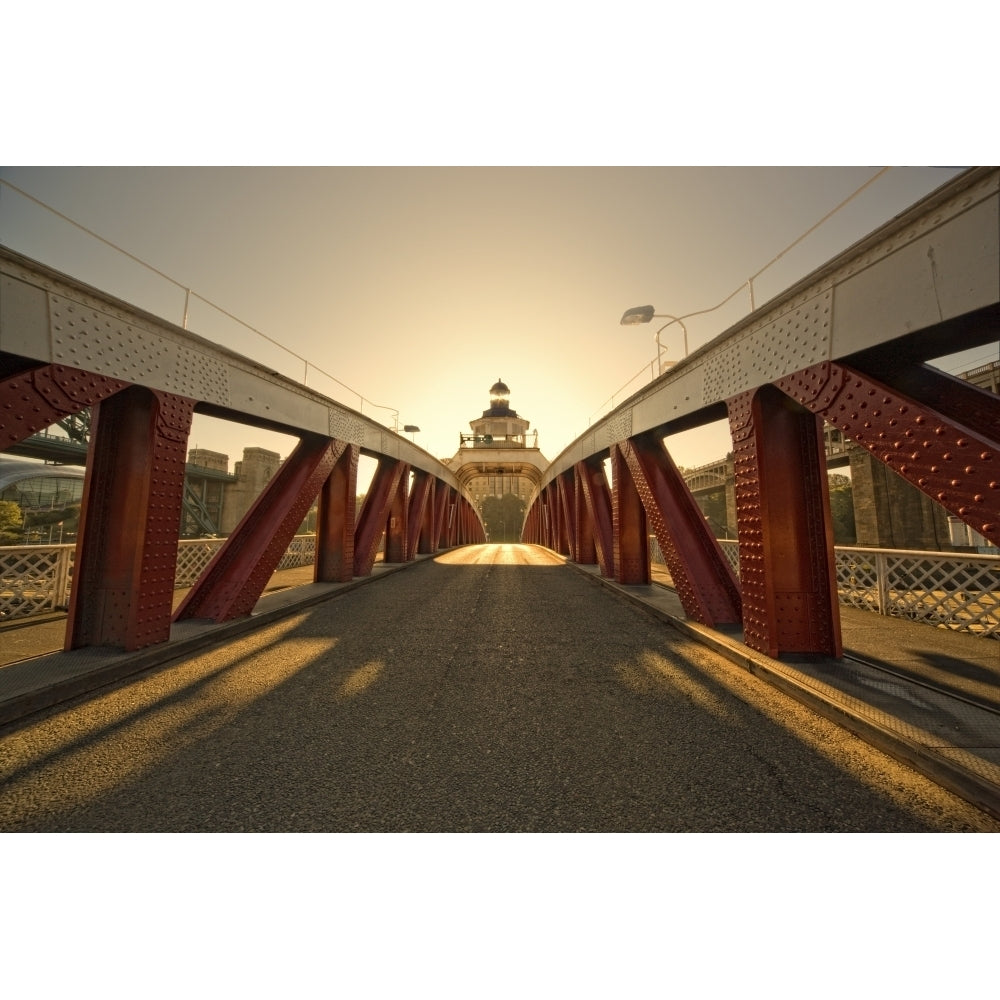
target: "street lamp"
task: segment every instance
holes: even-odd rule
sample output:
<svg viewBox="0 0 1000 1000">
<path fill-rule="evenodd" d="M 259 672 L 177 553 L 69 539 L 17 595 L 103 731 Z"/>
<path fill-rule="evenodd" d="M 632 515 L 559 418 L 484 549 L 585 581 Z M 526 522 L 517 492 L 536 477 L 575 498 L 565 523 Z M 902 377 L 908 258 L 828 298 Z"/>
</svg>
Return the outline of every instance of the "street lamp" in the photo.
<svg viewBox="0 0 1000 1000">
<path fill-rule="evenodd" d="M 662 374 L 662 366 L 660 362 L 661 349 L 660 334 L 663 330 L 675 323 L 679 323 L 683 332 L 684 357 L 688 356 L 688 343 L 686 327 L 681 319 L 670 314 L 655 314 L 655 308 L 651 305 L 631 308 L 625 312 L 620 321 L 620 325 L 629 326 L 642 324 L 650 322 L 654 318 L 663 318 L 669 320 L 655 332 L 654 338 L 657 346 L 657 363 L 658 373 Z"/>
<path fill-rule="evenodd" d="M 411 433 L 411 441 L 415 441 L 415 433 L 420 432 L 420 428 L 415 425 L 408 424 L 403 426 L 403 431 L 406 433 Z"/>
</svg>

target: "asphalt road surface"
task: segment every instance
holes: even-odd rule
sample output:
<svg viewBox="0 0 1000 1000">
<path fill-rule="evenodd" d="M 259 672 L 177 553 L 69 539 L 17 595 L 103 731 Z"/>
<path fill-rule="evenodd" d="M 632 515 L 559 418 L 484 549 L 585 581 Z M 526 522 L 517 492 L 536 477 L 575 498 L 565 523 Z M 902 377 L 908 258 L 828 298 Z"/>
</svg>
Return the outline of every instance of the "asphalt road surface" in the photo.
<svg viewBox="0 0 1000 1000">
<path fill-rule="evenodd" d="M 601 831 L 698 832 L 721 831 L 998 831 L 999 823 L 576 572 L 543 550 L 517 545 L 483 545 L 445 553 L 246 636 L 0 731 L 0 831 Z"/>
</svg>

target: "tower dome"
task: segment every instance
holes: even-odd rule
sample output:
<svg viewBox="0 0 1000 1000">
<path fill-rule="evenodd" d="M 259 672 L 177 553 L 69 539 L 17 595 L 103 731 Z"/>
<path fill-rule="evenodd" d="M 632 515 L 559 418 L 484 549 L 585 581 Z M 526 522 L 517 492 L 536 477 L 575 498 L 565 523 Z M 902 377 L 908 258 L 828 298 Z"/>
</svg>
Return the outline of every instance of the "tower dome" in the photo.
<svg viewBox="0 0 1000 1000">
<path fill-rule="evenodd" d="M 484 411 L 483 416 L 494 416 L 509 415 L 515 417 L 517 416 L 516 412 L 511 411 L 509 405 L 509 400 L 510 388 L 499 378 L 490 389 L 490 408 L 486 411 Z"/>
</svg>

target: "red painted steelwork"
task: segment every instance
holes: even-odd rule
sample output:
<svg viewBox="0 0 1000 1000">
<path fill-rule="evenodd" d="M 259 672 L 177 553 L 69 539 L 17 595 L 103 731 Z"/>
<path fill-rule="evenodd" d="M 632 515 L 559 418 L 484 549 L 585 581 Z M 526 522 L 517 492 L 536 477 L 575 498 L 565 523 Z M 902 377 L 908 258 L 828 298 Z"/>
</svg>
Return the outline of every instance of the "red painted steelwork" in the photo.
<svg viewBox="0 0 1000 1000">
<path fill-rule="evenodd" d="M 435 478 L 428 476 L 426 504 L 422 519 L 418 522 L 419 528 L 417 535 L 417 554 L 425 555 L 434 553 L 437 548 L 437 537 L 436 530 L 438 511 L 436 500 L 439 489 L 439 483 Z"/>
<path fill-rule="evenodd" d="M 614 526 L 611 496 L 602 460 L 596 458 L 579 462 L 576 466 L 577 478 L 587 509 L 589 521 L 592 527 L 593 542 L 601 575 L 608 578 L 614 577 Z"/>
<path fill-rule="evenodd" d="M 734 445 L 735 486 L 745 644 L 774 658 L 783 653 L 815 653 L 838 657 L 842 652 L 832 536 L 821 421 L 772 387 L 768 385 L 728 400 L 730 424 Z"/>
<path fill-rule="evenodd" d="M 710 626 L 741 621 L 741 602 L 738 581 L 713 534 L 709 530 L 704 516 L 662 442 L 655 434 L 639 435 L 620 446 L 642 501 L 649 522 L 658 541 L 669 571 L 688 618 Z"/>
<path fill-rule="evenodd" d="M 927 371 L 918 375 L 910 368 L 908 384 L 930 397 L 930 402 L 919 401 L 857 370 L 838 363 L 822 363 L 775 382 L 781 390 L 836 427 L 880 461 L 996 545 L 1000 545 L 1000 400 L 992 394 Z"/>
<path fill-rule="evenodd" d="M 396 488 L 391 496 L 385 531 L 384 563 L 404 563 L 407 558 L 408 494 L 410 466 L 404 463 Z"/>
<path fill-rule="evenodd" d="M 435 507 L 435 518 L 433 530 L 433 540 L 434 550 L 450 547 L 448 535 L 448 521 L 450 506 L 453 502 L 454 490 L 439 480 L 436 484 Z"/>
<path fill-rule="evenodd" d="M 356 520 L 357 482 L 360 449 L 357 445 L 336 443 L 342 450 L 329 476 L 321 488 L 317 524 L 315 582 L 348 582 L 353 578 L 354 560 L 354 536 Z"/>
<path fill-rule="evenodd" d="M 576 545 L 577 522 L 573 516 L 572 492 L 574 488 L 572 476 L 572 469 L 557 478 L 557 502 L 559 506 L 560 520 L 560 546 L 558 550 L 560 554 L 567 555 L 573 562 L 579 562 Z"/>
<path fill-rule="evenodd" d="M 342 453 L 343 446 L 327 438 L 310 435 L 302 438 L 294 451 L 286 460 L 219 551 L 177 610 L 174 619 L 205 618 L 220 622 L 250 614 L 291 541 Z"/>
<path fill-rule="evenodd" d="M 59 365 L 47 365 L 0 379 L 0 450 L 6 449 L 63 418 L 77 413 L 125 389 L 129 383 L 116 379 Z"/>
<path fill-rule="evenodd" d="M 623 451 L 623 445 L 616 444 L 611 447 L 613 534 L 615 578 L 621 584 L 649 584 L 651 579 L 649 555 L 648 531 L 646 513 Z"/>
<path fill-rule="evenodd" d="M 65 644 L 67 650 L 86 646 L 105 645 L 134 650 L 169 639 L 179 534 L 183 503 L 186 446 L 195 404 L 193 400 L 135 386 L 93 405 L 91 435 Z"/>
<path fill-rule="evenodd" d="M 390 510 L 404 472 L 408 470 L 408 466 L 396 459 L 381 456 L 362 506 L 355 534 L 355 556 L 354 575 L 363 577 L 371 574 L 380 542 L 385 531 Z"/>
<path fill-rule="evenodd" d="M 419 543 L 424 530 L 424 525 L 432 481 L 431 476 L 427 473 L 415 469 L 409 499 L 409 507 L 407 515 L 407 524 L 408 528 L 406 542 L 405 561 L 411 561 L 416 557 Z"/>
<path fill-rule="evenodd" d="M 581 564 L 591 565 L 597 562 L 596 547 L 594 536 L 594 529 L 592 521 L 584 494 L 585 487 L 583 481 L 587 471 L 581 472 L 581 462 L 573 470 L 573 495 L 572 499 L 573 509 L 573 522 L 575 526 L 574 541 L 575 560 Z"/>
</svg>

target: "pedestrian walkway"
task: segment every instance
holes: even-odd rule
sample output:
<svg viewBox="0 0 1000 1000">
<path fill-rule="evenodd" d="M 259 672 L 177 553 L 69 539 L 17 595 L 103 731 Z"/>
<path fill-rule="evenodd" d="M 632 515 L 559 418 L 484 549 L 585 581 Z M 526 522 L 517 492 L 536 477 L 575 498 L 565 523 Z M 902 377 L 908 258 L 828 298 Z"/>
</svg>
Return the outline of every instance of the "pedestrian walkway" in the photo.
<svg viewBox="0 0 1000 1000">
<path fill-rule="evenodd" d="M 996 817 L 1000 817 L 1000 642 L 900 619 L 884 617 L 841 607 L 845 656 L 840 660 L 815 657 L 772 659 L 743 646 L 739 627 L 711 629 L 686 620 L 677 593 L 659 581 L 646 586 L 624 586 L 602 578 L 597 567 L 569 564 L 573 569 L 635 604 L 844 727 Z M 133 653 L 89 649 L 53 655 L 53 628 L 61 641 L 63 621 L 0 634 L 4 646 L 16 635 L 22 660 L 0 668 L 0 725 L 15 724 L 20 718 L 177 657 L 213 646 L 351 589 L 377 582 L 382 576 L 408 568 L 411 564 L 377 565 L 372 576 L 343 584 L 313 584 L 311 566 L 276 574 L 251 617 L 223 624 L 192 620 L 173 626 L 170 643 Z M 32 640 L 44 647 L 30 652 Z"/>
</svg>

